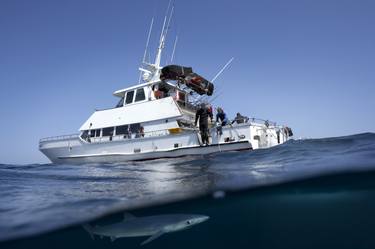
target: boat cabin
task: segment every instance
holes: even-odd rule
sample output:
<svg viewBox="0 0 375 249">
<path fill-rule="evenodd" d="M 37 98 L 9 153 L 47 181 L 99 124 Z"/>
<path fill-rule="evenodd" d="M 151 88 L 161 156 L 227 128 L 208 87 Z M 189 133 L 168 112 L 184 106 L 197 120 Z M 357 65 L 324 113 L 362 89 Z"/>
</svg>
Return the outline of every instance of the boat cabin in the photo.
<svg viewBox="0 0 375 249">
<path fill-rule="evenodd" d="M 121 98 L 115 107 L 117 108 L 133 104 L 156 100 L 156 99 L 160 99 L 168 97 L 171 97 L 182 105 L 188 102 L 188 97 L 189 93 L 175 85 L 168 82 L 162 81 L 158 81 L 154 82 L 151 82 L 143 84 L 137 85 L 114 92 L 114 96 Z"/>
<path fill-rule="evenodd" d="M 193 123 L 196 108 L 193 104 L 189 103 L 189 97 L 190 93 L 177 85 L 164 81 L 156 81 L 137 85 L 114 92 L 113 95 L 121 99 L 114 108 L 95 111 L 80 129 L 82 139 L 88 142 L 101 141 L 111 141 L 116 138 L 127 139 L 164 135 L 169 134 L 170 129 L 177 129 L 181 127 L 181 124 Z"/>
</svg>

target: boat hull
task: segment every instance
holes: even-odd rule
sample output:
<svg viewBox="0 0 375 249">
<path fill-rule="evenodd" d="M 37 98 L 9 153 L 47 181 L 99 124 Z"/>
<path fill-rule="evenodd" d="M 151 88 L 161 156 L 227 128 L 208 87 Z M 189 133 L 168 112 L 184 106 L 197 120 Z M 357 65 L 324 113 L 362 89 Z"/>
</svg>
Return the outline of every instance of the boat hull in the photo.
<svg viewBox="0 0 375 249">
<path fill-rule="evenodd" d="M 63 156 L 55 158 L 50 158 L 52 162 L 62 164 L 62 163 L 71 164 L 78 164 L 101 163 L 120 163 L 128 161 L 140 161 L 153 160 L 163 158 L 174 158 L 187 156 L 200 155 L 205 155 L 219 152 L 232 151 L 252 150 L 251 144 L 247 141 L 242 142 L 238 142 L 230 143 L 219 145 L 199 146 L 180 148 L 172 149 L 168 151 L 160 151 L 139 153 L 129 154 L 114 154 L 90 155 L 68 156 Z"/>
<path fill-rule="evenodd" d="M 197 130 L 186 130 L 176 134 L 171 134 L 154 137 L 146 137 L 127 139 L 120 137 L 114 137 L 109 140 L 102 139 L 99 141 L 92 141 L 88 142 L 83 140 L 77 136 L 58 140 L 44 141 L 40 143 L 40 151 L 46 155 L 53 163 L 60 164 L 76 164 L 99 163 L 120 163 L 128 161 L 132 161 L 149 160 L 161 158 L 169 158 L 196 155 L 203 155 L 228 151 L 237 151 L 271 147 L 281 143 L 274 138 L 270 129 L 266 129 L 267 136 L 260 136 L 262 129 L 255 125 L 249 124 L 242 124 L 242 125 L 223 127 L 222 133 L 218 134 L 215 128 L 210 130 L 211 142 L 209 146 L 200 146 L 200 136 Z M 257 138 L 267 138 L 268 142 L 261 141 Z M 287 141 L 284 138 L 281 142 Z"/>
</svg>

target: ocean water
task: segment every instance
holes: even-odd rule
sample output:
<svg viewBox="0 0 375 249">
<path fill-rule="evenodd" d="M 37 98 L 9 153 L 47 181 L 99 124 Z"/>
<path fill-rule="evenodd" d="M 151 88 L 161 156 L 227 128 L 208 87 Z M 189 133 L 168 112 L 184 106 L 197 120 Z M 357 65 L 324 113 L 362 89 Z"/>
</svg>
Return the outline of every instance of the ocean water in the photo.
<svg viewBox="0 0 375 249">
<path fill-rule="evenodd" d="M 110 165 L 62 165 L 44 164 L 22 165 L 0 165 L 0 248 L 139 248 L 146 239 L 156 233 L 161 236 L 141 247 L 160 248 L 226 248 L 230 247 L 243 248 L 375 248 L 375 133 L 367 133 L 343 137 L 319 139 L 291 140 L 285 144 L 268 149 L 243 152 L 233 152 L 174 159 L 166 159 Z M 195 217 L 210 217 L 196 224 L 191 224 Z"/>
</svg>

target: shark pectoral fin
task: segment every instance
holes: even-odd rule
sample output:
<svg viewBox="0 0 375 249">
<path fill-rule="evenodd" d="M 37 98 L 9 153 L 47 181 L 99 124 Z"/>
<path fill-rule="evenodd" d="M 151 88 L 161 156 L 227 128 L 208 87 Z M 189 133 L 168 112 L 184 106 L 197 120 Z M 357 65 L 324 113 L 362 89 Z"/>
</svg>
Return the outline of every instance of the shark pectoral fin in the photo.
<svg viewBox="0 0 375 249">
<path fill-rule="evenodd" d="M 123 215 L 123 219 L 124 221 L 134 219 L 137 217 L 129 213 L 125 212 Z"/>
<path fill-rule="evenodd" d="M 95 240 L 94 234 L 92 230 L 92 226 L 91 226 L 88 224 L 84 224 L 82 225 L 84 229 L 88 232 L 92 240 Z"/>
<path fill-rule="evenodd" d="M 142 246 L 156 239 L 165 233 L 164 231 L 160 231 L 156 233 L 150 237 L 146 240 L 141 243 L 141 247 Z"/>
</svg>

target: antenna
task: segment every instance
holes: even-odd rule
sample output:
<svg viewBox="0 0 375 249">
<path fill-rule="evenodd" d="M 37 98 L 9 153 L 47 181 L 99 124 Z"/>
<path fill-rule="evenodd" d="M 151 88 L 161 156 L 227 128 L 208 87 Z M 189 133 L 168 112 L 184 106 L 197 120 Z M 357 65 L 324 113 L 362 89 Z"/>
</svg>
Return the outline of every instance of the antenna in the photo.
<svg viewBox="0 0 375 249">
<path fill-rule="evenodd" d="M 144 55 L 142 61 L 142 63 L 145 63 L 146 58 L 147 54 L 147 52 L 149 45 L 150 38 L 153 26 L 154 20 L 154 16 L 151 21 L 151 22 L 149 30 L 147 39 L 145 48 Z M 142 70 L 139 75 L 139 78 L 138 83 L 141 83 Z"/>
<path fill-rule="evenodd" d="M 169 16 L 169 18 L 168 15 L 169 10 L 172 0 L 170 0 L 168 6 L 166 14 L 164 18 L 164 20 L 162 30 L 160 37 L 159 45 L 154 65 L 159 69 L 160 65 L 161 56 L 162 48 L 163 50 L 165 44 L 165 40 L 170 24 L 171 19 L 173 15 L 174 7 L 173 5 L 172 7 Z M 167 17 L 168 19 L 168 23 L 167 21 Z M 166 25 L 167 24 L 167 27 Z"/>
<path fill-rule="evenodd" d="M 153 26 L 154 20 L 154 16 L 151 21 L 151 22 L 148 34 L 146 45 L 145 49 L 142 63 L 144 63 L 146 58 L 148 48 L 151 34 Z"/>
<path fill-rule="evenodd" d="M 224 71 L 232 62 L 234 59 L 234 57 L 232 57 L 224 66 L 215 76 L 211 81 L 213 83 Z M 202 101 L 207 101 L 210 97 L 206 96 L 200 96 L 202 97 L 198 98 L 197 102 Z M 212 98 L 210 102 L 214 102 L 212 101 L 215 100 L 219 95 L 215 96 L 211 96 L 211 99 Z"/>
<path fill-rule="evenodd" d="M 178 40 L 178 36 L 177 34 L 175 40 L 172 53 L 170 61 L 172 64 L 174 57 L 175 51 Z"/>
<path fill-rule="evenodd" d="M 142 72 L 143 74 L 143 80 L 146 81 L 151 81 L 158 80 L 160 75 L 160 71 L 161 55 L 163 49 L 165 45 L 165 39 L 169 29 L 174 10 L 174 5 L 171 7 L 172 0 L 170 0 L 166 11 L 160 36 L 159 44 L 157 50 L 154 63 L 149 62 L 145 62 L 145 61 L 147 54 L 148 47 L 152 29 L 154 18 L 152 18 L 152 19 L 149 32 L 142 64 L 147 67 L 147 69 L 143 68 L 138 68 L 141 72 L 139 80 L 139 82 L 141 82 Z"/>
<path fill-rule="evenodd" d="M 212 82 L 214 82 L 218 77 L 231 63 L 234 59 L 234 57 L 232 57 L 225 65 L 216 75 L 211 81 Z"/>
<path fill-rule="evenodd" d="M 172 5 L 172 7 L 169 18 L 165 33 L 165 37 L 166 36 L 168 31 L 170 27 L 171 18 L 172 18 L 174 10 L 174 5 Z"/>
</svg>

